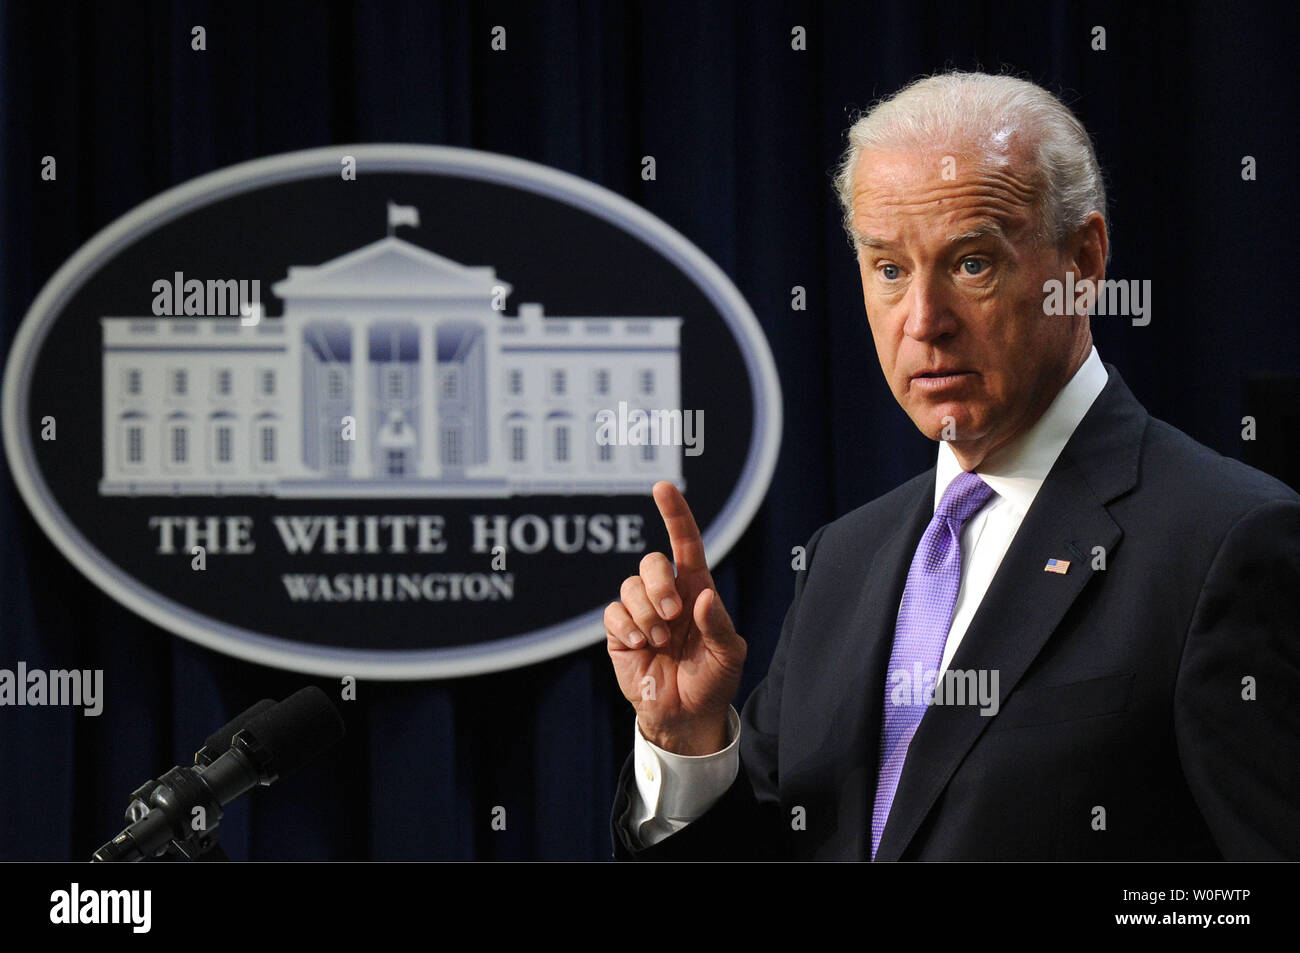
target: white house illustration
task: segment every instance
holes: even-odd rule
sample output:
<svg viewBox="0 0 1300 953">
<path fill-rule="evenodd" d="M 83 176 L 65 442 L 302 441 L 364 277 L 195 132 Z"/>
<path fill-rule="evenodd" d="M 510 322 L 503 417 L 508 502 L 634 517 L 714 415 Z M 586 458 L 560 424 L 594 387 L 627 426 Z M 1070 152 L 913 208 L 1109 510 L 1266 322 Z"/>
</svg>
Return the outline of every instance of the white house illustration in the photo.
<svg viewBox="0 0 1300 953">
<path fill-rule="evenodd" d="M 421 496 L 506 496 L 518 494 L 643 493 L 659 478 L 682 485 L 680 444 L 603 445 L 596 440 L 597 414 L 626 405 L 649 412 L 680 409 L 679 317 L 544 317 L 540 304 L 521 304 L 513 317 L 502 308 L 510 287 L 489 267 L 467 267 L 391 235 L 320 266 L 294 267 L 272 290 L 284 303 L 283 316 L 245 325 L 238 317 L 103 317 L 103 495 L 268 495 L 286 497 Z"/>
</svg>

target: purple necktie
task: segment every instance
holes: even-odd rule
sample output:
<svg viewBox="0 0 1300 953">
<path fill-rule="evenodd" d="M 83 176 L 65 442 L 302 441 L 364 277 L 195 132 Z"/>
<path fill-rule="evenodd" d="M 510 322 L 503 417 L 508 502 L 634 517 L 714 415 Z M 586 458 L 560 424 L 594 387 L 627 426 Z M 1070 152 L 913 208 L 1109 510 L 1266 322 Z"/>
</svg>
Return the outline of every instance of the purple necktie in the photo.
<svg viewBox="0 0 1300 953">
<path fill-rule="evenodd" d="M 909 570 L 897 620 L 895 636 L 886 673 L 878 780 L 872 816 L 872 859 L 874 860 L 895 794 L 908 748 L 927 706 L 923 693 L 934 683 L 943 654 L 960 585 L 961 573 L 960 535 L 964 522 L 991 498 L 994 491 L 973 472 L 962 472 L 947 488 L 919 544 Z"/>
</svg>

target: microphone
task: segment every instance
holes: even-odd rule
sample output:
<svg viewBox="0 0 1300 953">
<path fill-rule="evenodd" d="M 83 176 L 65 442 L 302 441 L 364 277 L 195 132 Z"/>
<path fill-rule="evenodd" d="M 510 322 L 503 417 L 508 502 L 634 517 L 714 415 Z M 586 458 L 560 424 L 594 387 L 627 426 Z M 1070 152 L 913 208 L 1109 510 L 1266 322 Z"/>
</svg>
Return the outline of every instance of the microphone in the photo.
<svg viewBox="0 0 1300 953">
<path fill-rule="evenodd" d="M 195 765 L 208 766 L 231 747 L 234 735 L 249 724 L 252 720 L 277 704 L 273 699 L 266 698 L 259 701 L 242 712 L 226 724 L 208 736 L 203 745 L 195 755 Z"/>
<path fill-rule="evenodd" d="M 263 699 L 246 709 L 208 737 L 194 757 L 195 765 L 208 766 L 230 748 L 234 735 L 259 715 L 278 704 L 271 699 Z M 149 799 L 160 782 L 151 780 L 132 792 L 126 814 L 127 820 L 133 822 L 141 820 L 150 810 Z"/>
<path fill-rule="evenodd" d="M 321 689 L 309 685 L 278 704 L 263 699 L 209 737 L 196 755 L 196 765 L 174 768 L 135 792 L 127 817 L 134 823 L 94 853 L 94 862 L 135 862 L 173 849 L 191 860 L 212 847 L 223 807 L 255 786 L 266 786 L 291 773 L 337 742 L 344 735 L 344 724 L 336 708 Z"/>
</svg>

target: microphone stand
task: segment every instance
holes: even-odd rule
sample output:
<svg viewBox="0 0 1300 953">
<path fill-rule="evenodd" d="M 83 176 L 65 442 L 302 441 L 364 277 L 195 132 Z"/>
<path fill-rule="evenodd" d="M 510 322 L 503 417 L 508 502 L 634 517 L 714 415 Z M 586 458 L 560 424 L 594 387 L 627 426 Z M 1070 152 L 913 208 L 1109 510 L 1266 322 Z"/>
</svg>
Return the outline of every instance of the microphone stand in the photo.
<svg viewBox="0 0 1300 953">
<path fill-rule="evenodd" d="M 230 858 L 218 842 L 217 824 L 213 823 L 210 827 L 200 830 L 189 828 L 190 834 L 184 838 L 173 838 L 158 859 L 164 861 L 229 862 Z M 124 816 L 130 825 L 142 819 L 154 809 L 151 804 L 156 791 L 165 785 L 157 779 L 147 782 L 133 792 Z M 110 860 L 114 858 L 97 854 L 96 859 Z M 112 842 L 100 851 L 102 852 L 111 847 Z M 173 769 L 164 779 L 175 773 Z"/>
</svg>

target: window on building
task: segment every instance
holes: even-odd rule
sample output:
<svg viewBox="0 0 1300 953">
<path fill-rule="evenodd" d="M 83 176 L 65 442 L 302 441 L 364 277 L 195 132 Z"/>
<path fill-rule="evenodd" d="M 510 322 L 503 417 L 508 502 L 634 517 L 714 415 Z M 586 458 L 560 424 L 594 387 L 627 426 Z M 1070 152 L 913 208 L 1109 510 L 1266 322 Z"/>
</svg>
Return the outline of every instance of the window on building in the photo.
<svg viewBox="0 0 1300 953">
<path fill-rule="evenodd" d="M 554 457 L 555 461 L 561 463 L 568 462 L 569 458 L 569 427 L 566 425 L 557 425 L 554 429 Z"/>
<path fill-rule="evenodd" d="M 186 396 L 188 389 L 188 375 L 186 369 L 174 369 L 171 373 L 171 392 L 173 396 Z"/>
<path fill-rule="evenodd" d="M 232 392 L 232 385 L 233 377 L 231 369 L 220 369 L 216 371 L 215 380 L 215 387 L 216 393 L 220 396 L 229 396 Z"/>
<path fill-rule="evenodd" d="M 144 428 L 140 426 L 129 426 L 126 431 L 126 456 L 128 464 L 141 464 L 144 460 Z"/>
<path fill-rule="evenodd" d="M 171 456 L 173 464 L 182 465 L 188 462 L 188 429 L 183 425 L 176 425 L 171 428 Z"/>
<path fill-rule="evenodd" d="M 567 376 L 565 370 L 553 370 L 551 376 L 551 388 L 553 396 L 564 396 L 566 392 L 567 382 Z"/>
<path fill-rule="evenodd" d="M 259 459 L 264 464 L 273 464 L 276 459 L 276 431 L 274 426 L 265 425 L 259 428 Z"/>
<path fill-rule="evenodd" d="M 610 387 L 610 373 L 608 369 L 598 369 L 595 373 L 595 390 L 598 395 L 605 395 L 609 393 Z"/>
<path fill-rule="evenodd" d="M 521 395 L 523 392 L 523 373 L 521 369 L 510 369 L 508 373 L 508 392 L 512 395 Z"/>
<path fill-rule="evenodd" d="M 613 461 L 613 445 L 609 444 L 600 444 L 598 447 L 598 460 L 603 463 L 607 463 Z"/>
<path fill-rule="evenodd" d="M 526 459 L 526 428 L 521 425 L 511 426 L 511 460 L 514 462 L 524 462 Z"/>
<path fill-rule="evenodd" d="M 349 464 L 350 454 L 349 441 L 345 440 L 341 430 L 335 429 L 330 431 L 328 454 L 328 464 L 335 467 L 345 467 Z"/>
<path fill-rule="evenodd" d="M 385 398 L 393 400 L 405 399 L 406 394 L 406 377 L 405 370 L 400 366 L 387 368 L 385 376 Z"/>
<path fill-rule="evenodd" d="M 273 396 L 276 392 L 276 376 L 274 370 L 266 369 L 261 371 L 259 379 L 260 390 L 261 396 Z"/>
<path fill-rule="evenodd" d="M 653 370 L 645 369 L 639 373 L 639 383 L 641 395 L 652 395 L 654 392 L 655 379 Z"/>
<path fill-rule="evenodd" d="M 462 462 L 462 435 L 459 428 L 449 427 L 443 429 L 442 440 L 442 457 L 444 465 L 451 466 L 460 466 Z"/>
<path fill-rule="evenodd" d="M 230 426 L 223 425 L 215 428 L 215 449 L 216 461 L 221 464 L 229 464 L 233 459 L 233 432 Z"/>
<path fill-rule="evenodd" d="M 406 456 L 404 451 L 391 449 L 387 451 L 387 464 L 386 468 L 388 476 L 397 477 L 405 476 L 405 468 Z"/>
<path fill-rule="evenodd" d="M 345 395 L 345 378 L 344 371 L 340 368 L 330 368 L 327 373 L 327 399 L 336 400 L 342 399 Z"/>
<path fill-rule="evenodd" d="M 126 390 L 129 395 L 137 396 L 142 393 L 142 370 L 134 368 L 128 370 L 126 376 Z"/>
<path fill-rule="evenodd" d="M 446 400 L 455 400 L 459 399 L 459 368 L 451 367 L 443 370 L 442 385 L 442 398 Z"/>
<path fill-rule="evenodd" d="M 657 457 L 657 445 L 650 443 L 642 445 L 641 451 L 642 461 L 649 463 L 654 462 Z"/>
</svg>

